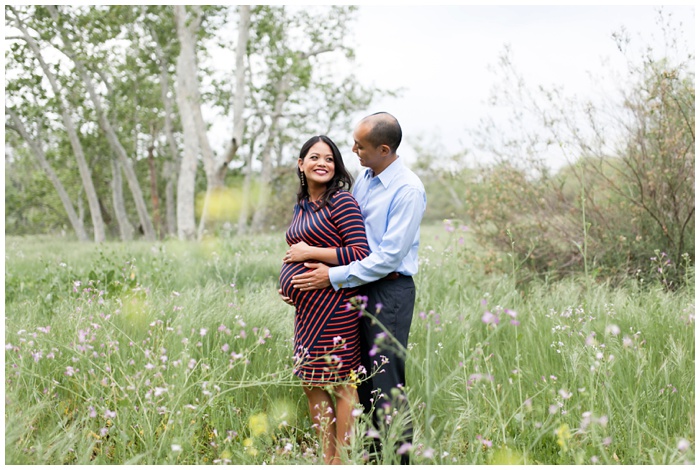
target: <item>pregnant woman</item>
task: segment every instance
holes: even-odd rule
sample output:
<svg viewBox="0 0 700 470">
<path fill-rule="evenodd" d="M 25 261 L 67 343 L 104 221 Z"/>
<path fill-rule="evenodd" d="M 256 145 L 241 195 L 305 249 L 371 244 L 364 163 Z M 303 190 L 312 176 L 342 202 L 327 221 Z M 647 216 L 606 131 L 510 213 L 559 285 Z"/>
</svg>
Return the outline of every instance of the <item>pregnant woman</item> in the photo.
<svg viewBox="0 0 700 470">
<path fill-rule="evenodd" d="M 346 170 L 339 150 L 331 139 L 323 135 L 312 137 L 302 146 L 298 161 L 299 190 L 291 224 L 286 233 L 286 241 L 290 247 L 285 256 L 280 276 L 280 290 L 282 295 L 290 298 L 296 308 L 294 327 L 294 372 L 303 382 L 313 422 L 319 433 L 325 464 L 341 464 L 340 447 L 348 442 L 354 419 L 352 414 L 357 397 L 353 375 L 360 365 L 358 313 L 347 308 L 351 298 L 358 294 L 357 289 L 342 289 L 335 291 L 332 287 L 309 291 L 296 290 L 291 283 L 292 277 L 306 271 L 304 261 L 317 261 L 332 265 L 343 265 L 370 255 L 364 223 L 358 204 L 348 190 L 352 184 L 352 178 Z"/>
</svg>

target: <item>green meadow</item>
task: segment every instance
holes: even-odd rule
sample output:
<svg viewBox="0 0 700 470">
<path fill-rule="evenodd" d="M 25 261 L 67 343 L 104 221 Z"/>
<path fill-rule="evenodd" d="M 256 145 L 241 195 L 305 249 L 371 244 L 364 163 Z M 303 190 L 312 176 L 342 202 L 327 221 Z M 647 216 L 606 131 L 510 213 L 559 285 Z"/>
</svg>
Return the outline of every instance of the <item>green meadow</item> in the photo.
<svg viewBox="0 0 700 470">
<path fill-rule="evenodd" d="M 301 385 L 292 373 L 293 309 L 278 299 L 277 278 L 285 248 L 283 233 L 192 242 L 171 241 L 92 244 L 38 237 L 5 239 L 5 464 L 322 464 Z M 517 260 L 503 256 L 504 270 L 487 266 L 465 231 L 433 225 L 423 227 L 416 309 L 409 339 L 407 392 L 415 429 L 414 445 L 405 449 L 418 464 L 694 464 L 695 301 L 694 278 L 671 293 L 650 272 L 614 286 L 585 277 L 522 282 Z M 366 463 L 367 423 L 360 417 L 346 463 Z M 391 442 L 403 417 L 396 415 L 383 438 Z M 382 454 L 379 463 L 395 463 L 396 455 Z"/>
</svg>

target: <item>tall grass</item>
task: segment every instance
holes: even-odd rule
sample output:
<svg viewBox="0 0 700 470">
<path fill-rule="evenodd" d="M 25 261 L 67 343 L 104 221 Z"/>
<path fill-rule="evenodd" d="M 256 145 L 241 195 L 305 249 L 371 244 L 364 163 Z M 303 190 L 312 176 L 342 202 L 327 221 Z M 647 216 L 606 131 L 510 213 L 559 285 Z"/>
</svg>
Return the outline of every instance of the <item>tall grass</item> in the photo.
<svg viewBox="0 0 700 470">
<path fill-rule="evenodd" d="M 291 372 L 293 312 L 276 294 L 277 276 L 285 246 L 281 234 L 192 243 L 177 242 L 88 245 L 48 239 L 6 239 L 5 408 L 6 464 L 123 463 L 158 464 L 297 464 L 322 462 L 300 385 Z M 452 225 L 424 227 L 416 310 L 409 340 L 406 389 L 416 431 L 413 446 L 404 448 L 416 463 L 462 464 L 505 463 L 550 464 L 678 464 L 694 462 L 694 283 L 672 293 L 632 278 L 623 289 L 593 284 L 582 278 L 551 283 L 540 281 L 521 288 L 513 272 L 486 275 L 467 233 Z M 361 421 L 348 460 L 360 464 L 366 460 L 363 443 L 368 427 Z M 388 452 L 379 463 L 392 463 L 397 458 Z M 394 415 L 390 435 L 403 417 Z"/>
</svg>

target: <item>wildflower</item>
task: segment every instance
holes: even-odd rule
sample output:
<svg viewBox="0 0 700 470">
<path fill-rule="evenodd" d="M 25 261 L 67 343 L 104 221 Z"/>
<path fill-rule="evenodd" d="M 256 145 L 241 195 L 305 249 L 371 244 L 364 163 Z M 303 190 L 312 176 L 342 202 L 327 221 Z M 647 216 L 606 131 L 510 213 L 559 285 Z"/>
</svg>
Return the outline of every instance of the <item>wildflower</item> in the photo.
<svg viewBox="0 0 700 470">
<path fill-rule="evenodd" d="M 65 375 L 69 376 L 69 377 L 74 375 L 77 371 L 72 367 L 67 365 Z"/>
<path fill-rule="evenodd" d="M 383 306 L 383 304 L 381 303 L 376 303 L 375 307 L 377 315 L 380 312 Z"/>
<path fill-rule="evenodd" d="M 633 343 L 633 340 L 627 336 L 626 335 L 623 339 L 623 347 L 627 348 L 632 347 Z"/>
<path fill-rule="evenodd" d="M 171 450 L 174 452 L 181 452 L 182 450 L 182 449 L 181 445 L 177 444 L 172 444 L 171 446 Z"/>
<path fill-rule="evenodd" d="M 116 411 L 112 411 L 106 408 L 104 416 L 106 418 L 115 418 L 117 414 Z"/>
<path fill-rule="evenodd" d="M 367 437 L 374 438 L 380 438 L 380 435 L 375 429 L 371 428 L 366 433 Z"/>
<path fill-rule="evenodd" d="M 398 454 L 401 455 L 405 454 L 407 452 L 412 449 L 412 444 L 408 442 L 406 442 L 401 445 L 397 451 Z"/>
<path fill-rule="evenodd" d="M 558 411 L 559 407 L 557 404 L 553 404 L 549 406 L 549 413 L 552 414 L 556 414 Z"/>
<path fill-rule="evenodd" d="M 342 337 L 340 336 L 335 336 L 333 339 L 333 345 L 335 346 L 339 344 L 342 340 Z"/>
<path fill-rule="evenodd" d="M 221 348 L 222 351 L 224 352 L 228 352 L 229 348 L 230 348 L 227 342 L 226 344 L 224 344 Z"/>
<path fill-rule="evenodd" d="M 267 415 L 263 413 L 258 414 L 254 415 L 249 418 L 249 427 L 253 436 L 258 436 L 262 434 L 266 434 L 268 431 L 268 424 Z"/>
<path fill-rule="evenodd" d="M 617 325 L 613 324 L 606 326 L 606 334 L 611 334 L 614 336 L 615 336 L 619 335 L 621 331 L 619 327 Z"/>
<path fill-rule="evenodd" d="M 423 455 L 424 457 L 429 459 L 433 457 L 434 455 L 434 449 L 430 448 L 427 448 L 423 453 Z"/>
<path fill-rule="evenodd" d="M 200 331 L 200 336 L 202 336 L 202 337 L 206 335 L 208 331 L 206 328 L 201 328 Z"/>
<path fill-rule="evenodd" d="M 486 311 L 483 315 L 481 319 L 483 323 L 497 325 L 499 322 L 499 318 L 495 315 L 492 313 L 488 311 Z"/>
<path fill-rule="evenodd" d="M 690 443 L 686 438 L 685 440 L 684 438 L 680 440 L 677 446 L 678 450 L 681 452 L 686 452 L 690 447 Z"/>
<path fill-rule="evenodd" d="M 157 387 L 156 386 L 154 395 L 157 397 L 161 395 L 166 392 L 167 392 L 167 388 Z"/>
<path fill-rule="evenodd" d="M 612 443 L 612 438 L 608 436 L 603 439 L 602 444 L 607 447 L 608 446 Z"/>
<path fill-rule="evenodd" d="M 379 349 L 375 343 L 368 354 L 371 356 L 371 357 L 376 355 L 379 350 Z"/>
<path fill-rule="evenodd" d="M 608 418 L 605 414 L 598 419 L 598 423 L 602 426 L 604 427 L 607 425 L 608 421 Z"/>
<path fill-rule="evenodd" d="M 564 452 L 566 452 L 568 448 L 568 441 L 571 437 L 569 426 L 566 424 L 562 424 L 556 431 L 557 438 L 558 436 L 557 442 Z"/>
<path fill-rule="evenodd" d="M 151 370 L 156 367 L 153 364 L 149 363 L 148 362 L 145 366 L 145 367 L 147 370 Z"/>
</svg>

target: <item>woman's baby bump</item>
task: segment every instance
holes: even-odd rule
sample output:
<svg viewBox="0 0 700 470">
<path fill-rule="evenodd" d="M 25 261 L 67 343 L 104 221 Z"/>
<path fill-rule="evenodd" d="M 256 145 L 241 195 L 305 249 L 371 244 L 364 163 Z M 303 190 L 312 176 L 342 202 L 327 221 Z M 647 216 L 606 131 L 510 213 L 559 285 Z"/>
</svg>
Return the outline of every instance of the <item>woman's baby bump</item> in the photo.
<svg viewBox="0 0 700 470">
<path fill-rule="evenodd" d="M 296 304 L 299 294 L 304 294 L 294 287 L 291 282 L 293 276 L 309 271 L 309 269 L 304 266 L 304 262 L 299 262 L 295 263 L 286 263 L 282 265 L 280 276 L 280 288 L 284 296 L 291 298 Z"/>
</svg>

